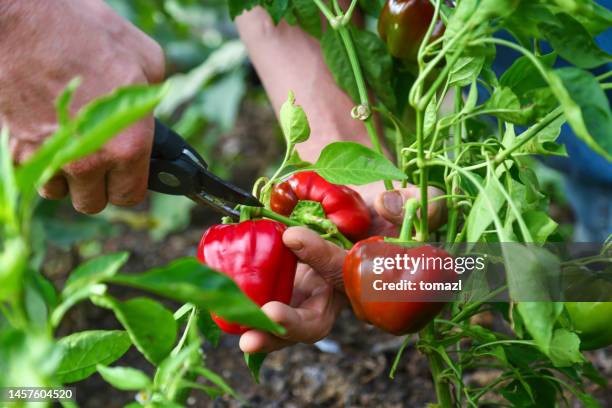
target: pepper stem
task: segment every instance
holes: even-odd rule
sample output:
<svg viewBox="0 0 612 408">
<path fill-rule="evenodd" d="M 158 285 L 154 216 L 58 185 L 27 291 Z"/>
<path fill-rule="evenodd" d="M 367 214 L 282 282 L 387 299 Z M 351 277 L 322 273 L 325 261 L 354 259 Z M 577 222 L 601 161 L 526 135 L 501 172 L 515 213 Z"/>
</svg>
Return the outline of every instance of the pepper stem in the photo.
<svg viewBox="0 0 612 408">
<path fill-rule="evenodd" d="M 282 223 L 290 227 L 293 226 L 299 226 L 308 227 L 308 226 L 298 221 L 284 216 L 264 207 L 248 207 L 248 212 L 251 217 L 265 217 Z M 324 238 L 336 243 L 340 242 L 345 249 L 349 249 L 353 246 L 352 242 L 336 229 L 333 231 L 326 231 L 323 234 L 311 228 L 314 231 L 319 233 Z M 244 208 L 248 206 L 240 206 Z M 244 212 L 241 209 L 241 214 Z"/>
<path fill-rule="evenodd" d="M 404 206 L 404 217 L 400 233 L 399 240 L 403 242 L 408 242 L 412 240 L 411 232 L 417 210 L 419 206 L 418 199 L 412 198 L 407 200 Z"/>
</svg>

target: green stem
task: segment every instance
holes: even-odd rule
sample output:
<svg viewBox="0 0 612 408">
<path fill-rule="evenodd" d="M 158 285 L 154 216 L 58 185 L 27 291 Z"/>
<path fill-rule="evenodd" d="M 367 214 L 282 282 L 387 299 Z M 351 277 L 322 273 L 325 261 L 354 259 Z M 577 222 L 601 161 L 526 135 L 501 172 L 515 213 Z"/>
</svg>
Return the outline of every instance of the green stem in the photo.
<svg viewBox="0 0 612 408">
<path fill-rule="evenodd" d="M 407 200 L 404 207 L 404 216 L 400 234 L 399 237 L 400 241 L 404 242 L 408 242 L 412 240 L 412 228 L 416 213 L 419 206 L 418 200 L 412 198 Z"/>
<path fill-rule="evenodd" d="M 410 335 L 406 336 L 401 346 L 396 355 L 389 374 L 389 378 L 394 379 L 395 373 L 396 371 L 402 356 L 405 349 L 410 343 L 412 337 L 413 336 Z"/>
<path fill-rule="evenodd" d="M 444 370 L 444 362 L 440 355 L 439 356 L 435 350 L 432 350 L 428 347 L 426 354 L 429 361 L 431 374 L 434 384 L 437 400 L 437 405 L 441 408 L 450 408 L 453 404 L 449 384 L 443 379 L 442 374 Z M 422 334 L 431 344 L 435 344 L 435 332 L 434 323 L 432 322 L 423 330 Z"/>
<path fill-rule="evenodd" d="M 358 0 L 352 0 L 351 4 L 342 18 L 342 24 L 345 25 L 349 24 L 350 21 L 358 3 Z"/>
<path fill-rule="evenodd" d="M 507 290 L 507 286 L 505 285 L 496 289 L 489 293 L 481 300 L 477 302 L 470 303 L 456 315 L 451 319 L 451 322 L 458 323 L 470 316 L 479 309 L 481 305 L 496 297 L 499 294 Z"/>
<path fill-rule="evenodd" d="M 446 65 L 441 72 L 436 78 L 433 83 L 429 88 L 426 94 L 421 98 L 417 102 L 417 108 L 421 110 L 426 109 L 427 105 L 441 84 L 446 80 L 451 68 L 453 68 L 462 54 L 458 52 L 452 56 L 450 61 Z"/>
<path fill-rule="evenodd" d="M 449 242 L 453 242 L 457 232 L 458 215 L 458 209 L 456 205 L 456 200 L 450 197 L 447 201 L 447 205 L 449 209 L 449 216 L 446 241 Z M 460 122 L 456 124 L 453 138 L 454 140 L 454 155 L 456 159 L 460 156 L 462 136 L 462 123 Z M 455 87 L 454 104 L 454 108 L 455 112 L 460 112 L 463 105 L 463 100 L 461 86 Z M 452 195 L 457 185 L 456 181 L 457 177 L 453 177 L 451 183 L 451 191 L 446 193 Z"/>
<path fill-rule="evenodd" d="M 607 78 L 612 77 L 612 71 L 608 71 L 596 77 L 597 80 L 600 81 L 606 80 Z"/>
<path fill-rule="evenodd" d="M 340 26 L 336 28 L 340 36 L 346 51 L 353 73 L 354 78 L 357 86 L 360 102 L 360 104 L 370 110 L 370 103 L 366 84 L 355 48 L 349 30 L 346 26 Z M 372 145 L 375 151 L 382 155 L 384 155 L 379 136 L 371 114 L 363 121 L 370 139 Z M 385 180 L 384 182 L 386 190 L 392 190 L 393 186 L 391 180 Z"/>
<path fill-rule="evenodd" d="M 495 158 L 494 162 L 495 166 L 501 164 L 505 159 L 532 139 L 542 130 L 563 114 L 561 107 L 558 107 L 546 115 L 544 118 L 521 134 L 515 141 L 513 145 L 498 153 Z"/>
<path fill-rule="evenodd" d="M 420 193 L 421 205 L 420 220 L 421 218 L 419 233 L 419 241 L 425 242 L 428 238 L 428 171 L 424 152 L 425 148 L 424 144 L 423 123 L 423 111 L 417 110 L 416 115 L 416 120 L 417 152 L 417 165 L 420 170 Z"/>
<path fill-rule="evenodd" d="M 264 207 L 249 207 L 251 212 L 251 216 L 258 216 L 268 218 L 282 223 L 290 227 L 308 227 L 300 222 L 284 216 L 277 213 Z M 349 249 L 353 247 L 353 243 L 341 233 L 339 231 L 335 231 L 330 235 L 341 242 L 345 249 Z"/>
<path fill-rule="evenodd" d="M 330 22 L 336 18 L 332 12 L 322 0 L 313 0 L 314 4 L 315 3 L 322 13 L 326 18 Z"/>
<path fill-rule="evenodd" d="M 262 196 L 271 188 L 273 184 L 277 179 L 291 157 L 296 146 L 290 144 L 287 147 L 282 163 L 278 168 L 274 174 L 263 187 L 260 192 L 260 196 Z"/>
</svg>

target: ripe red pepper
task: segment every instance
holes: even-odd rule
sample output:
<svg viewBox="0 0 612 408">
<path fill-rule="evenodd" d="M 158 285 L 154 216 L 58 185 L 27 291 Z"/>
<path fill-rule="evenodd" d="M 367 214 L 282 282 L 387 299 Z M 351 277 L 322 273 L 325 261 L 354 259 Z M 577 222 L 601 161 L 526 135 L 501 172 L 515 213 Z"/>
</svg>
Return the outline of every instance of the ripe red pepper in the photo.
<svg viewBox="0 0 612 408">
<path fill-rule="evenodd" d="M 429 0 L 388 0 L 380 14 L 378 22 L 378 32 L 383 41 L 386 42 L 390 54 L 399 59 L 410 61 L 416 61 L 420 45 L 424 38 L 434 14 L 434 8 Z M 445 28 L 441 20 L 437 22 L 431 37 L 431 42 L 442 36 Z"/>
<path fill-rule="evenodd" d="M 405 301 L 406 293 L 399 293 L 393 300 L 387 297 L 397 295 L 376 293 L 369 285 L 375 280 L 381 280 L 386 283 L 395 283 L 404 280 L 431 282 L 456 282 L 457 276 L 454 271 L 441 268 L 428 269 L 418 267 L 413 275 L 408 270 L 395 268 L 385 269 L 378 276 L 372 273 L 375 257 L 394 258 L 398 255 L 414 258 L 429 258 L 440 257 L 447 260 L 450 256 L 446 251 L 429 245 L 425 245 L 417 247 L 406 247 L 384 241 L 384 237 L 376 236 L 359 242 L 351 250 L 345 259 L 343 270 L 343 276 L 346 293 L 351 303 L 353 310 L 358 318 L 395 335 L 417 332 L 423 328 L 444 308 L 445 302 Z M 432 294 L 417 290 L 406 294 L 416 299 L 430 296 Z M 386 300 L 375 300 L 383 296 L 387 296 Z"/>
<path fill-rule="evenodd" d="M 320 203 L 327 218 L 335 224 L 340 232 L 350 239 L 356 241 L 367 236 L 371 223 L 371 219 L 368 207 L 358 193 L 349 187 L 330 183 L 313 171 L 303 171 L 294 174 L 284 181 L 276 185 L 271 193 L 270 208 L 281 215 L 289 216 L 297 204 L 301 200 L 315 201 Z"/>
<path fill-rule="evenodd" d="M 197 256 L 201 262 L 231 277 L 246 295 L 260 306 L 270 301 L 278 301 L 288 304 L 291 299 L 297 263 L 297 259 L 293 252 L 283 245 L 282 236 L 286 228 L 283 224 L 270 220 L 252 220 L 234 224 L 214 225 L 205 232 L 198 247 Z M 215 321 L 224 332 L 232 334 L 241 334 L 250 329 L 239 324 L 226 322 L 213 314 L 212 316 Z"/>
</svg>

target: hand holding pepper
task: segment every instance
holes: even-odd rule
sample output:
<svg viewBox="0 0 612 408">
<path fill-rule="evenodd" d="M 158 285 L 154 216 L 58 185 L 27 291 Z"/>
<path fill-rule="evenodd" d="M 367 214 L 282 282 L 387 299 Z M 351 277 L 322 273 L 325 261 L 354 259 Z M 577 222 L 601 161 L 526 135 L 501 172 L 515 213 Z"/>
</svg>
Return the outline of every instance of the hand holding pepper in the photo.
<svg viewBox="0 0 612 408">
<path fill-rule="evenodd" d="M 311 230 L 303 227 L 294 227 L 287 230 L 283 236 L 283 243 L 295 253 L 301 263 L 298 267 L 291 305 L 275 301 L 266 303 L 262 309 L 271 319 L 286 328 L 286 335 L 278 337 L 266 332 L 251 330 L 243 334 L 240 340 L 240 348 L 246 352 L 270 352 L 300 342 L 312 344 L 328 335 L 339 313 L 348 301 L 343 293 L 342 268 L 346 251 L 327 241 Z"/>
</svg>

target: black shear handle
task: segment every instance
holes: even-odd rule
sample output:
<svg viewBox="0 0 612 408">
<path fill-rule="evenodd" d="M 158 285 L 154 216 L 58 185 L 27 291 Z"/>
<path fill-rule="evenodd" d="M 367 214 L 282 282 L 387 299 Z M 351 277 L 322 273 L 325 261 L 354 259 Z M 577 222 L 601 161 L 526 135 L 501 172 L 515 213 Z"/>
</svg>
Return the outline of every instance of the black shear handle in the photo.
<svg viewBox="0 0 612 408">
<path fill-rule="evenodd" d="M 172 195 L 188 195 L 197 193 L 200 189 L 200 177 L 202 170 L 208 166 L 203 159 L 182 137 L 155 118 L 154 140 L 151 157 L 148 186 L 150 190 Z"/>
</svg>

